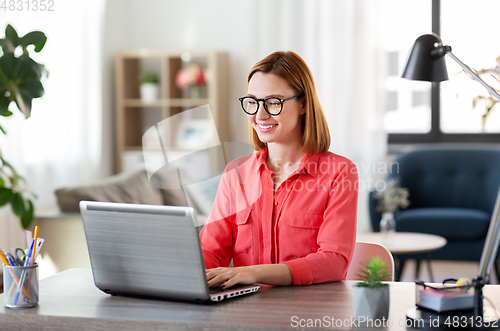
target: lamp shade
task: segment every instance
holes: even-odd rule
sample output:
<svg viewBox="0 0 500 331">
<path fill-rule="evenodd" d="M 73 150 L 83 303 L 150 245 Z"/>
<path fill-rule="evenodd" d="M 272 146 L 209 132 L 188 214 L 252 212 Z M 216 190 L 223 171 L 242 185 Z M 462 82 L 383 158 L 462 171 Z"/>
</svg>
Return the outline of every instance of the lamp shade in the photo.
<svg viewBox="0 0 500 331">
<path fill-rule="evenodd" d="M 437 82 L 448 80 L 448 76 L 446 66 L 444 55 L 445 53 L 439 51 L 444 48 L 438 35 L 434 34 L 427 34 L 419 37 L 415 42 L 407 61 L 403 74 L 403 78 L 414 80 Z"/>
</svg>

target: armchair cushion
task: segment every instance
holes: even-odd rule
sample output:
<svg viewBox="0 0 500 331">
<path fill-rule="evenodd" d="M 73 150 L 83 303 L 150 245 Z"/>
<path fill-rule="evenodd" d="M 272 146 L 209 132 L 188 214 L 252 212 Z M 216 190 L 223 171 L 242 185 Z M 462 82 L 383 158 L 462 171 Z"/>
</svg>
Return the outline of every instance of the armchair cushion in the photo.
<svg viewBox="0 0 500 331">
<path fill-rule="evenodd" d="M 490 214 L 480 210 L 460 208 L 420 208 L 401 211 L 395 215 L 397 226 L 397 231 L 404 232 L 423 232 L 430 233 L 442 236 L 449 240 L 456 240 L 458 239 L 471 240 L 484 238 L 488 230 L 490 219 Z"/>
</svg>

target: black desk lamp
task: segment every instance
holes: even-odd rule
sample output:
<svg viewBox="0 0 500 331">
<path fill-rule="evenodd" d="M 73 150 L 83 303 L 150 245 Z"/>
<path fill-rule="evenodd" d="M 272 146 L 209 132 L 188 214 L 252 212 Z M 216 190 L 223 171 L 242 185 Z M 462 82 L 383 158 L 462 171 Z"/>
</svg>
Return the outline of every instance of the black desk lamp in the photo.
<svg viewBox="0 0 500 331">
<path fill-rule="evenodd" d="M 440 38 L 437 34 L 427 34 L 421 36 L 416 40 L 406 64 L 403 74 L 403 78 L 414 80 L 437 82 L 448 80 L 448 76 L 444 56 L 447 55 L 455 61 L 475 80 L 476 80 L 486 88 L 488 92 L 500 101 L 500 96 L 495 89 L 494 89 L 478 76 L 472 69 L 455 57 L 450 46 L 444 46 Z M 474 322 L 478 317 L 481 321 L 481 325 L 469 325 L 469 327 L 481 326 L 484 330 L 486 323 L 483 311 L 483 298 L 482 289 L 489 279 L 490 273 L 499 247 L 500 239 L 500 190 L 499 190 L 483 250 L 479 266 L 478 275 L 473 281 L 473 285 L 475 289 Z M 408 311 L 407 319 L 415 320 L 423 317 L 425 315 L 428 319 L 430 314 L 419 312 L 418 308 Z M 497 314 L 489 315 L 490 318 Z"/>
</svg>

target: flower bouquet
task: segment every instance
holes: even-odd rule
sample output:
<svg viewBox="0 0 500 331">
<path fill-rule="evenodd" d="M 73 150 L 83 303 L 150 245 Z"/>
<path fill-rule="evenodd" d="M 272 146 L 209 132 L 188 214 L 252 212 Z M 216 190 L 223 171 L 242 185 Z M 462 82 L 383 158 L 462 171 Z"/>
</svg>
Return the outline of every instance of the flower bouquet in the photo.
<svg viewBox="0 0 500 331">
<path fill-rule="evenodd" d="M 175 81 L 177 86 L 181 88 L 190 88 L 190 98 L 201 98 L 201 86 L 206 84 L 204 68 L 201 64 L 196 62 L 192 62 L 186 67 L 181 69 L 177 72 Z"/>
<path fill-rule="evenodd" d="M 396 177 L 389 180 L 383 190 L 376 191 L 373 196 L 377 201 L 377 210 L 383 213 L 394 213 L 398 207 L 403 208 L 408 207 L 410 203 L 409 199 L 409 192 L 408 188 L 404 188 L 399 186 L 400 182 L 400 177 Z"/>
<path fill-rule="evenodd" d="M 404 208 L 408 207 L 410 203 L 409 199 L 409 192 L 408 188 L 399 187 L 400 181 L 399 176 L 388 180 L 384 189 L 374 192 L 373 196 L 377 201 L 377 210 L 382 212 L 382 218 L 380 222 L 380 232 L 382 232 L 384 236 L 384 242 L 388 245 L 392 244 L 393 239 L 396 228 L 396 223 L 394 218 L 394 214 L 398 208 Z"/>
</svg>

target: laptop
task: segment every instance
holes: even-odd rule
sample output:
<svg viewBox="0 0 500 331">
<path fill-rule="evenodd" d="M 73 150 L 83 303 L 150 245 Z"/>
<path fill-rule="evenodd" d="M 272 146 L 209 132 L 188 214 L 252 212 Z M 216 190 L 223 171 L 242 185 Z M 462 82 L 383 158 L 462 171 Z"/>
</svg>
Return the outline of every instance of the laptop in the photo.
<svg viewBox="0 0 500 331">
<path fill-rule="evenodd" d="M 209 288 L 206 278 L 202 252 L 195 220 L 194 208 L 188 207 L 81 201 L 80 207 L 95 285 L 104 292 L 113 295 L 201 302 L 217 302 L 225 299 L 255 292 L 259 289 L 259 285 L 248 285 L 228 288 L 222 291 L 218 288 Z"/>
</svg>

